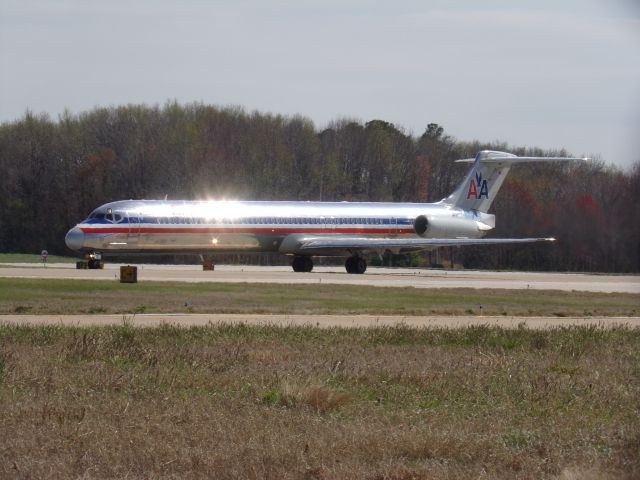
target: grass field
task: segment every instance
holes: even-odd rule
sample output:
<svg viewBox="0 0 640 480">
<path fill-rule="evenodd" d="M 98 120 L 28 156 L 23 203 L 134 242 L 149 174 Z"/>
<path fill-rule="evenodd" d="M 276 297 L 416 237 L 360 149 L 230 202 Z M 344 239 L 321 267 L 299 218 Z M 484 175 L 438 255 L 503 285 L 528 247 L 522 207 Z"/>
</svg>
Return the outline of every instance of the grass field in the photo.
<svg viewBox="0 0 640 480">
<path fill-rule="evenodd" d="M 369 329 L 320 329 L 308 327 L 269 327 L 225 326 L 184 329 L 170 326 L 139 330 L 126 324 L 116 327 L 96 328 L 0 326 L 0 478 L 80 477 L 85 478 L 175 478 L 320 479 L 339 478 L 392 479 L 470 478 L 637 478 L 640 474 L 640 330 L 581 328 L 536 331 L 475 327 L 456 330 L 418 330 L 401 327 Z"/>
<path fill-rule="evenodd" d="M 147 282 L 132 285 L 103 281 L 0 278 L 0 314 L 28 313 L 33 314 L 130 313 L 276 313 L 357 314 L 450 315 L 455 314 L 468 315 L 563 316 L 634 316 L 640 314 L 640 294 L 517 290 L 439 289 L 385 288 L 358 286 L 332 285 L 303 285 Z"/>
<path fill-rule="evenodd" d="M 41 256 L 37 254 L 6 253 L 0 253 L 0 263 L 41 263 Z M 79 258 L 73 257 L 50 255 L 48 257 L 48 263 L 75 263 Z"/>
</svg>

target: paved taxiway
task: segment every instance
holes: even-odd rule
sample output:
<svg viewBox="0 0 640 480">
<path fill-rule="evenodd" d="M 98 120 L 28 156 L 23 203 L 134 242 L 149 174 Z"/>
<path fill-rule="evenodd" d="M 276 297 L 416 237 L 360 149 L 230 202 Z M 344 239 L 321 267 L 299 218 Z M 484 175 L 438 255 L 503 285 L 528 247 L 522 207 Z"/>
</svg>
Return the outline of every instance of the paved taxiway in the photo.
<svg viewBox="0 0 640 480">
<path fill-rule="evenodd" d="M 560 273 L 472 271 L 384 268 L 370 267 L 364 275 L 351 275 L 346 273 L 343 267 L 316 267 L 312 273 L 296 273 L 286 266 L 273 267 L 217 265 L 214 271 L 203 271 L 200 265 L 152 265 L 138 265 L 138 281 L 155 281 L 251 283 L 312 284 L 328 283 L 388 287 L 443 288 L 484 288 L 549 290 L 640 293 L 640 276 L 624 275 L 600 275 Z M 34 278 L 87 279 L 118 280 L 120 264 L 107 264 L 104 270 L 76 270 L 74 264 L 51 264 L 46 267 L 38 264 L 0 264 L 0 277 Z"/>
<path fill-rule="evenodd" d="M 166 324 L 184 327 L 223 324 L 245 324 L 256 325 L 332 327 L 353 328 L 405 325 L 409 327 L 442 328 L 455 328 L 485 325 L 506 328 L 516 328 L 523 327 L 539 330 L 571 326 L 588 326 L 593 325 L 605 328 L 620 326 L 631 328 L 640 328 L 640 317 L 517 317 L 495 316 L 401 316 L 351 315 L 283 315 L 245 314 L 150 314 L 128 315 L 105 315 L 0 315 L 0 324 L 5 323 L 23 325 L 49 325 L 94 326 L 121 325 L 125 322 L 130 325 L 140 327 L 155 327 Z"/>
</svg>

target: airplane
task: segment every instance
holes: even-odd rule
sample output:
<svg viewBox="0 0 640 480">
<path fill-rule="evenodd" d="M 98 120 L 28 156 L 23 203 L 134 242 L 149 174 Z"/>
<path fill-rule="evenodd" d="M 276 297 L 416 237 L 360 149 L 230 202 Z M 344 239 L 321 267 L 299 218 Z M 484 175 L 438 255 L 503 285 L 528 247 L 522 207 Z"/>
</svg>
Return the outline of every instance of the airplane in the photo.
<svg viewBox="0 0 640 480">
<path fill-rule="evenodd" d="M 495 225 L 495 215 L 487 213 L 512 166 L 532 162 L 589 160 L 585 158 L 517 156 L 509 153 L 485 150 L 478 153 L 476 157 L 456 161 L 473 164 L 464 179 L 450 195 L 436 203 L 324 202 L 294 201 L 236 201 L 230 200 L 208 201 L 128 200 L 107 203 L 97 208 L 84 220 L 69 230 L 64 240 L 69 249 L 87 254 L 89 268 L 100 268 L 101 255 L 172 254 L 192 254 L 209 255 L 217 253 L 277 252 L 292 256 L 292 267 L 295 272 L 312 272 L 314 256 L 333 256 L 346 257 L 345 268 L 348 273 L 363 274 L 367 269 L 366 255 L 385 252 L 402 253 L 448 246 L 485 245 L 542 242 L 553 242 L 555 238 L 483 238 Z"/>
</svg>

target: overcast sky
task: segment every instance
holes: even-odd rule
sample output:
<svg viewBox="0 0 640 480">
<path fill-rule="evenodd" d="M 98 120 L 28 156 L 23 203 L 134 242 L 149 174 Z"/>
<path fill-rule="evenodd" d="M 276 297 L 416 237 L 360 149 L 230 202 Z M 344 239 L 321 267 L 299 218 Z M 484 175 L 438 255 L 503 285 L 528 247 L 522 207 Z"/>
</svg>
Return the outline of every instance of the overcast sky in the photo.
<svg viewBox="0 0 640 480">
<path fill-rule="evenodd" d="M 625 167 L 640 159 L 640 0 L 403 1 L 384 2 L 340 0 L 223 1 L 109 0 L 0 0 L 0 122 L 14 121 L 28 110 L 49 113 L 54 119 L 66 108 L 75 113 L 92 108 L 130 103 L 164 104 L 167 100 L 194 101 L 311 118 L 319 130 L 335 119 L 386 120 L 417 136 L 432 122 L 443 125 L 445 132 L 460 140 L 505 141 L 512 145 L 567 149 L 574 154 L 600 155 L 605 161 Z"/>
</svg>

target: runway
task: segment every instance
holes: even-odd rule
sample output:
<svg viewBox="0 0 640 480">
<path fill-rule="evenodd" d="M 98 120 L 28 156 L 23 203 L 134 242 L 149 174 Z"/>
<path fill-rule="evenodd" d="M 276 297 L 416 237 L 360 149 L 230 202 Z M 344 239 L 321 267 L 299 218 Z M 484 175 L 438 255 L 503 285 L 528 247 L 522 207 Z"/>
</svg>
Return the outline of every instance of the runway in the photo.
<svg viewBox="0 0 640 480">
<path fill-rule="evenodd" d="M 125 324 L 138 327 L 155 327 L 165 324 L 181 327 L 186 327 L 228 324 L 238 324 L 280 326 L 307 326 L 323 328 L 367 328 L 387 326 L 405 326 L 415 328 L 461 328 L 471 326 L 494 326 L 513 329 L 523 327 L 530 329 L 541 330 L 574 326 L 596 326 L 602 328 L 624 327 L 629 328 L 640 328 L 640 317 L 525 317 L 503 316 L 405 316 L 393 315 L 387 316 L 365 315 L 278 315 L 252 314 L 149 314 L 127 315 L 105 315 L 0 315 L 0 324 L 34 325 L 97 326 L 120 325 Z"/>
<path fill-rule="evenodd" d="M 200 265 L 146 265 L 138 265 L 138 281 L 216 282 L 241 283 L 318 284 L 322 283 L 384 287 L 445 288 L 479 288 L 551 290 L 605 292 L 640 293 L 640 276 L 534 272 L 517 272 L 384 268 L 370 267 L 364 275 L 347 274 L 342 267 L 316 267 L 311 273 L 295 273 L 287 266 L 248 266 L 216 265 L 215 271 L 203 271 Z M 51 264 L 45 267 L 39 264 L 0 264 L 0 277 L 11 278 L 37 278 L 119 280 L 119 264 L 107 264 L 104 270 L 76 270 L 74 264 Z"/>
</svg>

